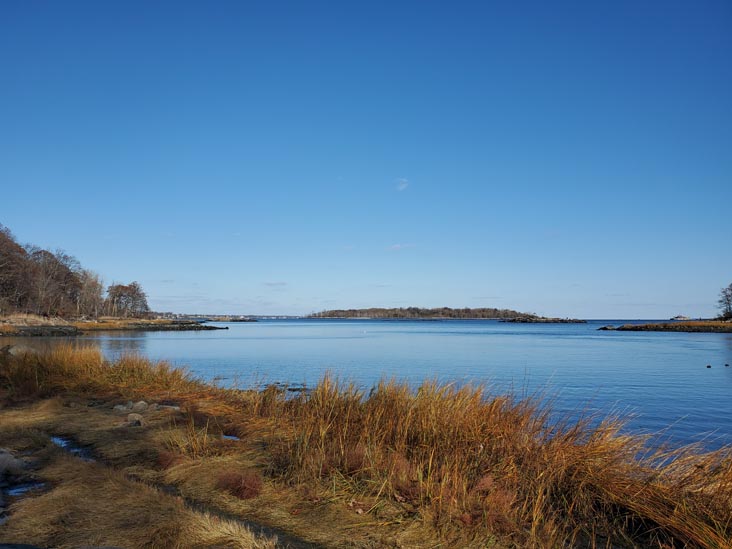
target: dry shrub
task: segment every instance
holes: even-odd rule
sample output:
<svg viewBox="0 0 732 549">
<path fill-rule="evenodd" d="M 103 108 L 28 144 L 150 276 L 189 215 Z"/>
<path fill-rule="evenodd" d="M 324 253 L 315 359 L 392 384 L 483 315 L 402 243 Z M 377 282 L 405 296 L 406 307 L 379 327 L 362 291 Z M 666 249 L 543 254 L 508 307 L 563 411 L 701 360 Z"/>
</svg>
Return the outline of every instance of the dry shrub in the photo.
<svg viewBox="0 0 732 549">
<path fill-rule="evenodd" d="M 241 499 L 251 499 L 258 496 L 262 492 L 263 482 L 259 473 L 253 470 L 249 470 L 242 472 L 226 472 L 219 475 L 217 482 L 217 486 L 220 490 L 224 490 Z"/>
<path fill-rule="evenodd" d="M 163 450 L 158 453 L 158 457 L 157 462 L 159 466 L 163 469 L 168 469 L 183 462 L 184 458 L 179 454 L 175 452 Z"/>
</svg>

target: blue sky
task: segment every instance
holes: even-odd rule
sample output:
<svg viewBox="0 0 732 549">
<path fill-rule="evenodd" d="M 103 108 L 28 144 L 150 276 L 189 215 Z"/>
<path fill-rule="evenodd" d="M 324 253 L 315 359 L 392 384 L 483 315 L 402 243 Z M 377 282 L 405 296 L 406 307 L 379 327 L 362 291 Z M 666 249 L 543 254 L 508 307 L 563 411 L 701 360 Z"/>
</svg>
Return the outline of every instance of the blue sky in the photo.
<svg viewBox="0 0 732 549">
<path fill-rule="evenodd" d="M 140 281 L 157 311 L 297 314 L 337 307 L 402 306 L 505 307 L 551 315 L 597 318 L 662 318 L 677 314 L 712 315 L 719 289 L 732 281 L 732 5 L 727 1 L 536 2 L 4 2 L 0 8 L 0 220 L 22 241 L 66 250 L 109 282 Z"/>
</svg>

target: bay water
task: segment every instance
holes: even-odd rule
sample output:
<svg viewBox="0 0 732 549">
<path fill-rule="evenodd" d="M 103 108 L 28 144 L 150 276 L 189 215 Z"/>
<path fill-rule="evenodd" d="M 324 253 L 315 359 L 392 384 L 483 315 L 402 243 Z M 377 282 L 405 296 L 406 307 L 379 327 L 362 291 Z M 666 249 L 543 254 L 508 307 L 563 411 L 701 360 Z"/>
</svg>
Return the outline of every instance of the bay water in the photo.
<svg viewBox="0 0 732 549">
<path fill-rule="evenodd" d="M 599 326 L 634 322 L 625 320 L 594 320 L 584 324 L 519 324 L 485 320 L 414 321 L 294 319 L 222 324 L 229 330 L 190 332 L 142 332 L 106 333 L 75 338 L 83 343 L 98 345 L 110 359 L 130 351 L 191 370 L 196 376 L 225 386 L 258 387 L 271 383 L 282 383 L 294 388 L 314 386 L 327 372 L 345 382 L 353 382 L 367 391 L 381 379 L 395 379 L 416 386 L 426 380 L 459 384 L 482 384 L 492 393 L 513 392 L 519 396 L 540 394 L 551 400 L 555 417 L 616 414 L 628 418 L 628 431 L 658 435 L 658 439 L 675 445 L 698 442 L 710 450 L 732 442 L 732 365 L 732 334 L 598 331 Z"/>
</svg>

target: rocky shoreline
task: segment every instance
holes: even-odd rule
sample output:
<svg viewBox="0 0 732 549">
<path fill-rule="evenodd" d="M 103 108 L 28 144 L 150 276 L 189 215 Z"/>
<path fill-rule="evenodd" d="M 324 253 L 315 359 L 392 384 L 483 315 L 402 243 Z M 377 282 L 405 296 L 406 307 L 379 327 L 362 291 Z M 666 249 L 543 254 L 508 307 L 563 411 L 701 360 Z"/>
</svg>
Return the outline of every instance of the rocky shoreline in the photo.
<svg viewBox="0 0 732 549">
<path fill-rule="evenodd" d="M 222 326 L 213 326 L 194 321 L 171 321 L 171 322 L 152 324 L 143 322 L 131 323 L 121 327 L 113 328 L 108 327 L 90 328 L 82 328 L 81 332 L 88 331 L 198 331 L 221 330 L 228 330 L 228 327 Z"/>
<path fill-rule="evenodd" d="M 540 323 L 563 324 L 583 324 L 588 321 L 580 319 L 564 318 L 541 317 L 537 316 L 525 316 L 523 317 L 510 318 L 504 319 L 500 319 L 499 322 L 512 323 Z"/>
<path fill-rule="evenodd" d="M 83 334 L 82 330 L 74 326 L 12 326 L 10 330 L 0 331 L 0 337 L 4 336 L 21 337 L 74 337 Z"/>
<path fill-rule="evenodd" d="M 653 323 L 636 325 L 628 324 L 615 327 L 616 326 L 609 325 L 598 328 L 599 331 L 612 331 L 659 332 L 675 332 L 698 333 L 732 333 L 732 322 L 716 321 L 696 321 L 692 322 Z"/>
<path fill-rule="evenodd" d="M 165 321 L 134 319 L 127 320 L 119 319 L 108 321 L 97 321 L 61 322 L 55 319 L 44 323 L 35 322 L 30 324 L 8 322 L 0 323 L 0 336 L 23 337 L 74 337 L 89 333 L 104 331 L 194 331 L 227 330 L 227 326 L 214 326 L 191 320 L 183 320 Z"/>
</svg>

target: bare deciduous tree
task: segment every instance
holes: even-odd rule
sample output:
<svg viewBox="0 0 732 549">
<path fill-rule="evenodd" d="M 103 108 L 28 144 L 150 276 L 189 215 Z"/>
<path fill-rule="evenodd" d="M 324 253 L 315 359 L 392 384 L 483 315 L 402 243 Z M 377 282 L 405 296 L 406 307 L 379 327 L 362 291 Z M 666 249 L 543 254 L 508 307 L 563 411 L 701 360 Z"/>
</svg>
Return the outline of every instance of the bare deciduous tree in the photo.
<svg viewBox="0 0 732 549">
<path fill-rule="evenodd" d="M 133 282 L 128 285 L 118 284 L 114 284 L 108 287 L 106 307 L 108 313 L 113 316 L 132 317 L 138 317 L 146 315 L 149 311 L 149 307 L 147 301 L 147 297 L 141 286 L 138 282 Z"/>
<path fill-rule="evenodd" d="M 732 319 L 732 283 L 726 287 L 722 288 L 720 292 L 720 297 L 718 301 L 718 305 L 721 312 L 721 318 L 726 319 Z"/>
<path fill-rule="evenodd" d="M 103 284 L 96 273 L 83 269 L 77 259 L 61 250 L 54 253 L 33 245 L 20 246 L 9 230 L 0 223 L 0 314 L 7 314 L 17 312 L 65 316 L 97 316 L 101 311 L 103 303 Z"/>
<path fill-rule="evenodd" d="M 80 283 L 80 289 L 77 302 L 77 315 L 94 318 L 98 317 L 102 310 L 104 302 L 103 293 L 104 289 L 103 282 L 97 274 L 88 270 L 83 270 L 79 273 Z"/>
<path fill-rule="evenodd" d="M 7 313 L 20 310 L 25 306 L 29 291 L 29 283 L 27 275 L 29 265 L 27 254 L 23 248 L 18 244 L 10 231 L 0 224 L 0 313 Z"/>
</svg>

